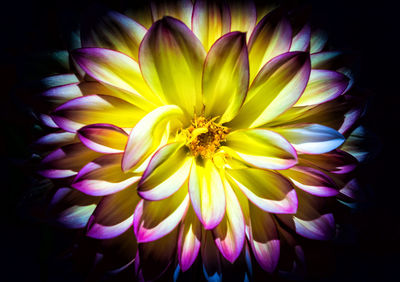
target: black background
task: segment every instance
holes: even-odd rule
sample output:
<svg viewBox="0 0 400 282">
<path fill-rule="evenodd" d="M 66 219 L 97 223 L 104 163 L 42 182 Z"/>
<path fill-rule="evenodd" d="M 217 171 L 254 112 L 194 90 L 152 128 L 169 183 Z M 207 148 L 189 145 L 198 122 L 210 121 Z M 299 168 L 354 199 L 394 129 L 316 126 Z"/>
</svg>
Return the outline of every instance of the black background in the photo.
<svg viewBox="0 0 400 282">
<path fill-rule="evenodd" d="M 399 13 L 394 1 L 384 0 L 371 2 L 363 1 L 338 0 L 334 1 L 297 1 L 312 4 L 312 23 L 328 32 L 331 44 L 337 49 L 352 52 L 357 57 L 353 65 L 356 76 L 356 83 L 372 93 L 367 114 L 363 123 L 378 137 L 380 152 L 374 160 L 363 166 L 360 173 L 364 184 L 364 201 L 357 210 L 353 212 L 349 221 L 353 227 L 347 234 L 347 239 L 337 246 L 333 253 L 316 253 L 323 260 L 330 256 L 331 268 L 318 271 L 311 279 L 315 281 L 395 281 L 398 272 L 400 228 L 398 188 L 398 147 L 399 81 Z M 0 53 L 1 73 L 1 147 L 2 179 L 0 199 L 1 203 L 1 232 L 2 236 L 0 254 L 2 260 L 1 281 L 81 281 L 67 261 L 58 259 L 67 234 L 53 228 L 36 219 L 30 203 L 37 201 L 37 194 L 29 188 L 31 181 L 26 164 L 30 157 L 30 143 L 41 134 L 33 126 L 33 120 L 28 109 L 24 104 L 29 100 L 29 85 L 25 68 L 30 68 L 32 54 L 63 47 L 62 22 L 75 20 L 73 11 L 83 11 L 91 1 L 55 1 L 51 4 L 41 1 L 9 1 L 1 10 L 1 49 Z M 101 1 L 111 8 L 120 10 L 126 5 L 119 1 Z"/>
</svg>

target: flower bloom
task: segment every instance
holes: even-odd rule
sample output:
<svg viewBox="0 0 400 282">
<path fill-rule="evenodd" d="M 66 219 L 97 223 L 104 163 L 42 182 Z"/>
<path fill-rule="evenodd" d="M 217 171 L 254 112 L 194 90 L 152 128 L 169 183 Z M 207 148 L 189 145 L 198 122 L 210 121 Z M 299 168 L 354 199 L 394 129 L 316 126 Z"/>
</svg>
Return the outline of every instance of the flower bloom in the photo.
<svg viewBox="0 0 400 282">
<path fill-rule="evenodd" d="M 61 183 L 52 204 L 69 201 L 72 207 L 63 210 L 60 219 L 67 226 L 87 229 L 87 236 L 98 239 L 115 238 L 133 229 L 138 246 L 135 262 L 137 274 L 146 279 L 155 275 L 146 264 L 146 260 L 156 260 L 161 273 L 176 262 L 182 271 L 188 270 L 200 255 L 205 277 L 220 277 L 224 261 L 235 262 L 252 256 L 265 271 L 273 273 L 279 261 L 282 243 L 298 248 L 293 238 L 299 235 L 310 239 L 327 240 L 335 235 L 334 215 L 327 209 L 336 198 L 351 198 L 352 184 L 348 175 L 356 166 L 358 160 L 340 148 L 361 113 L 356 95 L 352 94 L 351 79 L 334 64 L 339 52 L 325 51 L 325 39 L 319 33 L 312 33 L 308 23 L 295 29 L 284 12 L 279 9 L 257 15 L 254 3 L 246 1 L 228 5 L 217 1 L 182 1 L 172 4 L 151 4 L 151 18 L 146 18 L 144 12 L 138 21 L 113 11 L 81 25 L 81 47 L 70 51 L 71 64 L 76 74 L 57 75 L 47 79 L 53 85 L 41 95 L 53 108 L 41 116 L 45 124 L 58 130 L 40 139 L 37 143 L 58 148 L 43 159 L 40 173 Z"/>
</svg>

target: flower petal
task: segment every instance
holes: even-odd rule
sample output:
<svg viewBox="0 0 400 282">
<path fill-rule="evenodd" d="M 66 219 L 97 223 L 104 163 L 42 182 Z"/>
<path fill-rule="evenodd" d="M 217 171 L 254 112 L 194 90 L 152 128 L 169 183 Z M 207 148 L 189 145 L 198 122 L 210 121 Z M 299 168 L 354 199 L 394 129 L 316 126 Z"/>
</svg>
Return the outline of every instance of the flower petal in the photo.
<svg viewBox="0 0 400 282">
<path fill-rule="evenodd" d="M 93 124 L 84 127 L 78 130 L 78 136 L 82 143 L 86 145 L 89 148 L 95 151 L 106 154 L 111 153 L 116 153 L 123 152 L 126 144 L 128 140 L 128 136 L 126 132 L 122 129 L 118 127 L 111 124 Z"/>
<path fill-rule="evenodd" d="M 233 32 L 225 35 L 219 39 L 215 43 L 211 48 L 206 58 L 204 66 L 202 85 L 203 93 L 203 102 L 205 106 L 205 115 L 212 117 L 220 116 L 219 123 L 224 123 L 231 120 L 237 113 L 243 102 L 247 92 L 249 80 L 249 72 L 248 57 L 245 34 L 238 32 Z"/>
<path fill-rule="evenodd" d="M 318 29 L 319 30 L 316 30 L 311 33 L 310 44 L 310 53 L 315 53 L 320 52 L 325 48 L 328 38 L 327 34 L 323 31 Z"/>
<path fill-rule="evenodd" d="M 244 217 L 238 200 L 234 192 L 227 181 L 224 181 L 225 194 L 227 203 L 226 208 L 225 216 L 217 227 L 213 229 L 213 234 L 215 239 L 215 243 L 221 253 L 229 262 L 233 263 L 237 259 L 240 254 L 242 250 L 245 239 L 245 226 Z"/>
<path fill-rule="evenodd" d="M 53 148 L 54 149 L 67 145 L 78 142 L 77 137 L 76 139 L 76 134 L 68 132 L 62 131 L 60 132 L 56 132 L 48 134 L 38 139 L 34 144 L 35 146 L 42 147 L 49 150 L 49 148 Z"/>
<path fill-rule="evenodd" d="M 326 230 L 332 231 L 332 228 L 335 228 L 333 214 L 329 213 L 321 215 L 317 218 L 310 220 L 305 220 L 295 217 L 294 218 L 295 229 L 298 234 L 304 237 L 315 240 L 328 240 L 332 238 L 332 235 L 328 235 L 333 232 L 329 232 Z"/>
<path fill-rule="evenodd" d="M 286 169 L 293 166 L 297 163 L 297 155 L 295 150 L 289 142 L 280 135 L 272 131 L 264 129 L 249 129 L 247 130 L 238 130 L 228 134 L 226 138 L 226 150 L 230 153 L 232 152 L 234 156 L 254 166 L 265 169 Z"/>
<path fill-rule="evenodd" d="M 116 237 L 123 233 L 133 225 L 133 215 L 136 206 L 140 200 L 136 193 L 136 186 L 132 186 L 115 194 L 114 194 L 103 197 L 93 214 L 88 224 L 87 236 L 97 239 L 107 239 Z"/>
<path fill-rule="evenodd" d="M 144 161 L 159 145 L 166 130 L 167 124 L 170 121 L 174 119 L 178 119 L 183 117 L 183 112 L 178 106 L 172 105 L 167 105 L 158 108 L 149 113 L 139 121 L 130 133 L 122 161 L 122 168 L 124 172 L 136 166 Z"/>
<path fill-rule="evenodd" d="M 154 23 L 145 36 L 141 44 L 139 54 L 139 59 L 140 65 L 144 78 L 152 89 L 169 104 L 174 104 L 179 105 L 191 118 L 193 115 L 193 110 L 200 114 L 201 106 L 201 77 L 205 55 L 205 51 L 201 43 L 188 27 L 181 22 L 171 17 L 166 17 Z"/>
<path fill-rule="evenodd" d="M 182 185 L 179 190 L 170 197 L 159 201 L 152 201 L 142 200 L 136 208 L 134 220 L 134 228 L 137 239 L 140 243 L 154 241 L 164 236 L 172 231 L 180 222 L 186 213 L 189 205 L 189 197 L 187 189 L 187 185 Z"/>
<path fill-rule="evenodd" d="M 335 150 L 328 153 L 316 155 L 301 155 L 300 162 L 308 166 L 313 166 L 319 169 L 321 169 L 330 173 L 339 174 L 345 174 L 350 172 L 354 170 L 358 163 L 357 159 L 350 154 L 344 151 L 340 150 Z"/>
<path fill-rule="evenodd" d="M 281 14 L 277 9 L 267 14 L 257 25 L 254 29 L 249 40 L 249 51 L 250 73 L 250 81 L 252 82 L 261 68 L 269 61 L 276 56 L 289 51 L 292 39 L 292 30 L 289 21 L 284 17 Z"/>
<path fill-rule="evenodd" d="M 54 75 L 43 78 L 40 82 L 46 89 L 64 85 L 78 83 L 79 81 L 75 74 L 56 74 L 58 75 Z"/>
<path fill-rule="evenodd" d="M 151 108 L 161 103 L 151 91 L 143 79 L 139 65 L 139 64 L 130 57 L 120 52 L 102 48 L 82 48 L 72 51 L 71 55 L 74 61 L 87 73 L 96 80 L 131 93 L 130 97 L 135 105 Z"/>
<path fill-rule="evenodd" d="M 272 130 L 280 134 L 288 140 L 293 146 L 297 151 L 308 154 L 321 154 L 329 152 L 333 150 L 342 145 L 345 139 L 342 134 L 331 128 L 318 124 L 301 124 L 299 125 L 295 125 L 283 127 L 275 128 Z"/>
<path fill-rule="evenodd" d="M 252 202 L 264 211 L 275 213 L 281 213 L 288 214 L 295 213 L 297 209 L 297 199 L 296 192 L 289 181 L 284 177 L 273 171 L 250 168 L 244 169 L 228 169 L 227 171 L 232 180 L 248 198 Z"/>
<path fill-rule="evenodd" d="M 70 132 L 75 132 L 80 128 L 88 124 L 103 123 L 110 123 L 120 127 L 132 127 L 145 115 L 144 111 L 133 105 L 118 98 L 104 95 L 90 95 L 81 97 L 71 100 L 60 106 L 52 113 L 53 120 L 63 129 Z"/>
<path fill-rule="evenodd" d="M 267 272 L 273 272 L 277 266 L 280 254 L 280 240 L 279 240 L 274 220 L 270 214 L 258 208 L 254 205 L 250 203 L 250 218 L 249 239 L 252 250 L 255 257 L 260 266 Z"/>
<path fill-rule="evenodd" d="M 281 174 L 289 179 L 299 188 L 311 194 L 322 197 L 329 197 L 337 195 L 339 191 L 339 189 L 333 180 L 328 176 L 324 173 L 316 169 L 310 167 L 300 166 L 296 166 L 286 170 L 279 171 Z"/>
<path fill-rule="evenodd" d="M 192 21 L 192 30 L 196 36 L 200 39 L 206 51 L 208 51 L 215 41 L 223 35 L 229 32 L 230 30 L 231 21 L 229 7 L 226 2 L 218 2 L 206 0 L 197 0 L 194 4 L 193 10 Z"/>
<path fill-rule="evenodd" d="M 293 37 L 292 43 L 290 49 L 290 51 L 307 51 L 308 48 L 310 44 L 311 33 L 311 29 L 309 24 L 305 24 L 301 30 Z"/>
<path fill-rule="evenodd" d="M 201 224 L 196 215 L 192 207 L 190 206 L 180 228 L 178 243 L 178 254 L 179 264 L 183 272 L 189 269 L 194 262 L 197 256 L 200 249 L 201 235 Z"/>
<path fill-rule="evenodd" d="M 86 164 L 96 158 L 100 156 L 100 154 L 89 149 L 80 143 L 74 143 L 62 147 L 52 152 L 43 159 L 41 163 L 41 167 L 38 172 L 43 176 L 49 178 L 64 178 L 72 176 L 77 174 L 80 169 Z"/>
<path fill-rule="evenodd" d="M 132 19 L 124 15 L 114 11 L 108 11 L 101 14 L 85 15 L 81 30 L 81 35 L 82 47 L 100 47 L 115 50 L 123 53 L 131 57 L 137 61 L 138 59 L 138 51 L 140 43 L 146 32 L 146 29 L 141 25 Z"/>
<path fill-rule="evenodd" d="M 229 7 L 231 15 L 231 31 L 238 31 L 247 33 L 247 39 L 249 38 L 256 24 L 257 16 L 256 6 L 253 1 L 240 0 L 238 1 L 229 1 Z"/>
<path fill-rule="evenodd" d="M 212 229 L 220 223 L 225 213 L 225 193 L 221 177 L 217 169 L 210 160 L 206 160 L 198 159 L 192 166 L 189 179 L 189 193 L 193 208 L 205 229 Z"/>
<path fill-rule="evenodd" d="M 177 19 L 181 21 L 186 24 L 186 26 L 190 27 L 192 18 L 193 5 L 191 0 L 186 0 L 168 1 L 163 0 L 159 1 L 151 1 L 151 13 L 153 18 L 153 22 L 156 22 L 164 17 L 169 16 Z"/>
<path fill-rule="evenodd" d="M 346 76 L 338 72 L 327 70 L 311 70 L 310 77 L 307 86 L 299 100 L 298 100 L 294 106 L 304 106 L 315 105 L 323 103 L 332 100 L 341 95 L 348 86 L 349 80 Z"/>
<path fill-rule="evenodd" d="M 170 143 L 160 148 L 152 157 L 142 177 L 138 186 L 138 193 L 143 199 L 154 201 L 161 200 L 168 197 L 177 191 L 184 183 L 188 179 L 190 170 L 192 163 L 192 159 L 187 157 L 187 149 L 183 143 Z"/>
<path fill-rule="evenodd" d="M 110 154 L 108 155 L 104 155 L 85 165 L 79 172 L 72 184 L 73 187 L 88 195 L 99 196 L 108 195 L 122 190 L 134 183 L 138 182 L 140 178 L 140 174 L 130 172 L 124 173 L 121 169 L 121 164 L 122 154 Z"/>
<path fill-rule="evenodd" d="M 311 65 L 313 69 L 332 69 L 332 64 L 336 61 L 343 55 L 342 52 L 336 51 L 323 51 L 325 52 L 320 52 L 311 54 L 310 58 L 311 60 Z"/>
<path fill-rule="evenodd" d="M 261 70 L 251 85 L 248 92 L 245 103 L 238 114 L 232 122 L 232 126 L 237 128 L 252 127 L 256 127 L 271 121 L 296 103 L 305 89 L 309 78 L 310 70 L 310 61 L 308 53 L 300 52 L 289 52 L 276 57 L 268 62 Z"/>
</svg>

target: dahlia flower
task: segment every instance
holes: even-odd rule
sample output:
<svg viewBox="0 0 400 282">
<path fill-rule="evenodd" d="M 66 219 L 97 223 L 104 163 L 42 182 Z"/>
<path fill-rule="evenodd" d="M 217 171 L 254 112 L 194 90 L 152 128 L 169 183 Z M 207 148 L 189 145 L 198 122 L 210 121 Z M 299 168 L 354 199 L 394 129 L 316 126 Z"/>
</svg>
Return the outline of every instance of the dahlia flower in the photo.
<svg viewBox="0 0 400 282">
<path fill-rule="evenodd" d="M 134 262 L 137 276 L 143 279 L 153 279 L 170 267 L 186 272 L 198 257 L 207 279 L 220 279 L 226 261 L 233 263 L 243 259 L 248 262 L 254 259 L 265 272 L 273 272 L 278 264 L 283 243 L 296 249 L 295 260 L 301 260 L 299 247 L 294 238 L 299 235 L 309 239 L 326 240 L 334 237 L 336 229 L 330 203 L 337 198 L 351 198 L 355 183 L 348 174 L 356 167 L 357 159 L 340 148 L 361 112 L 347 69 L 338 67 L 334 62 L 340 53 L 326 50 L 326 38 L 318 31 L 311 31 L 310 25 L 294 26 L 283 8 L 257 13 L 254 3 L 247 1 L 230 3 L 200 0 L 184 0 L 173 3 L 151 3 L 149 16 L 144 12 L 134 19 L 113 11 L 83 23 L 80 32 L 80 47 L 69 51 L 72 73 L 58 74 L 44 80 L 51 86 L 41 96 L 50 107 L 41 116 L 44 123 L 56 130 L 36 142 L 56 149 L 43 158 L 40 174 L 55 181 L 57 189 L 51 204 L 65 203 L 58 216 L 59 221 L 70 228 L 86 228 L 86 237 L 105 240 L 119 237 L 128 232 L 138 250 L 127 264 Z M 158 273 L 145 266 L 148 260 L 157 261 Z"/>
</svg>

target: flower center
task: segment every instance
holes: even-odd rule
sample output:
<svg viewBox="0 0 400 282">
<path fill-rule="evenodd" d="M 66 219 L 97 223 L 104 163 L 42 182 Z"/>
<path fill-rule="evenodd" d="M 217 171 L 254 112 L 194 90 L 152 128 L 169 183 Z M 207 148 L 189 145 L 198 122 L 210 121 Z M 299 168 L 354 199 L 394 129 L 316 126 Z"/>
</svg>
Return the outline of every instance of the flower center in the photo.
<svg viewBox="0 0 400 282">
<path fill-rule="evenodd" d="M 186 145 L 190 150 L 195 157 L 200 156 L 207 159 L 211 159 L 215 152 L 220 146 L 221 142 L 225 141 L 226 136 L 229 132 L 228 128 L 214 122 L 218 117 L 215 117 L 211 119 L 207 119 L 203 116 L 197 117 L 195 116 L 192 120 L 190 126 L 183 131 L 186 136 Z"/>
</svg>

